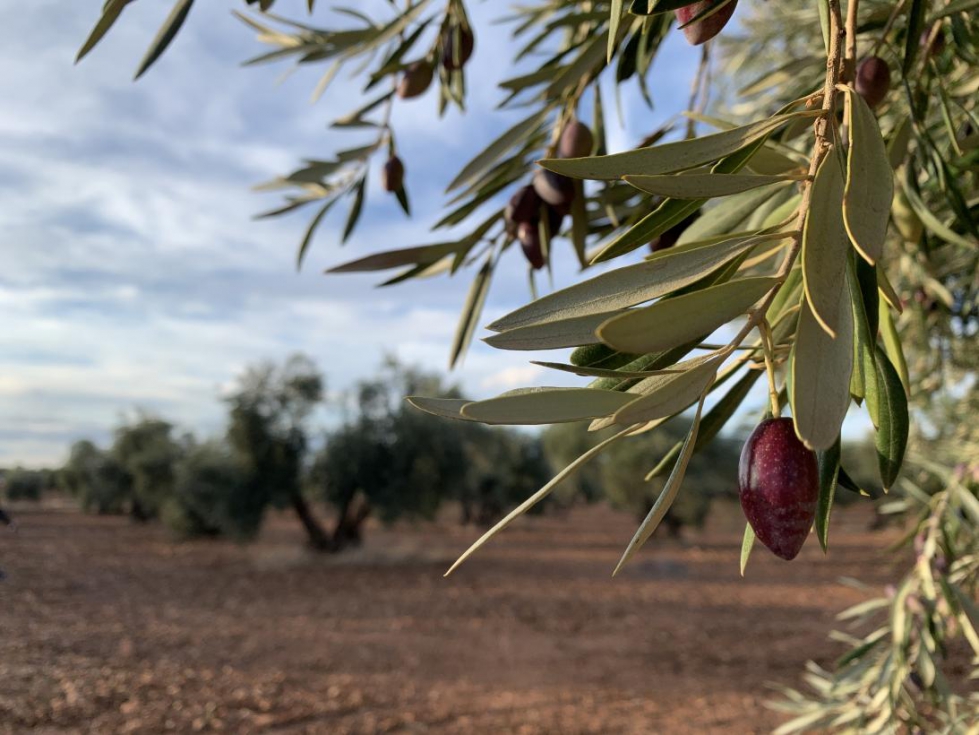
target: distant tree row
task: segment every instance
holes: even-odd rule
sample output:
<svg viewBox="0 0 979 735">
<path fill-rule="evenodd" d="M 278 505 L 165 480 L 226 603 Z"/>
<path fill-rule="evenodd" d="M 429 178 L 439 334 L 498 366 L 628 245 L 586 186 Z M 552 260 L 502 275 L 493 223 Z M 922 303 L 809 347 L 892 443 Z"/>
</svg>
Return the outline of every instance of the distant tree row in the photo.
<svg viewBox="0 0 979 735">
<path fill-rule="evenodd" d="M 224 536 L 244 541 L 256 536 L 269 509 L 294 511 L 313 549 L 335 552 L 360 542 L 364 522 L 372 516 L 387 524 L 400 518 L 431 519 L 446 500 L 458 504 L 462 524 L 489 525 L 544 484 L 556 469 L 564 466 L 608 435 L 579 424 L 558 424 L 537 436 L 473 422 L 447 422 L 416 410 L 403 400 L 404 394 L 462 398 L 457 388 L 444 385 L 441 377 L 386 360 L 376 377 L 360 383 L 340 400 L 345 419 L 314 452 L 311 448 L 311 417 L 324 402 L 325 381 L 317 366 L 306 356 L 295 355 L 281 364 L 264 363 L 247 368 L 225 400 L 229 415 L 225 434 L 201 442 L 158 417 L 142 414 L 117 429 L 111 446 L 102 449 L 89 440 L 76 441 L 62 470 L 0 470 L 0 500 L 35 500 L 55 485 L 75 497 L 84 511 L 101 514 L 128 514 L 139 523 L 159 519 L 180 538 Z M 652 432 L 618 444 L 567 480 L 538 511 L 601 499 L 642 519 L 652 506 L 664 486 L 664 476 L 644 477 L 683 438 L 688 427 L 678 418 Z M 691 488 L 673 504 L 662 526 L 675 537 L 684 526 L 702 526 L 714 498 L 737 498 L 736 477 L 740 442 L 719 438 L 703 449 L 689 471 Z M 857 482 L 871 490 L 875 469 L 873 453 L 854 448 L 846 451 Z"/>
<path fill-rule="evenodd" d="M 146 414 L 116 430 L 112 446 L 104 449 L 87 440 L 75 442 L 58 481 L 89 512 L 104 514 L 128 513 L 139 522 L 158 518 L 180 537 L 225 536 L 245 541 L 256 536 L 268 509 L 292 509 L 302 524 L 311 548 L 335 552 L 360 541 L 364 521 L 372 515 L 387 523 L 400 518 L 432 518 L 444 500 L 458 500 L 464 523 L 491 524 L 506 508 L 547 481 L 550 469 L 539 438 L 505 429 L 495 430 L 476 424 L 451 425 L 409 407 L 401 397 L 409 392 L 460 398 L 457 389 L 443 386 L 440 378 L 387 360 L 377 378 L 362 382 L 346 399 L 348 419 L 328 436 L 320 450 L 311 453 L 311 416 L 324 401 L 324 378 L 311 359 L 297 354 L 280 365 L 265 363 L 247 369 L 226 399 L 228 422 L 225 435 L 200 442 L 190 435 L 177 436 L 173 424 Z M 330 510 L 328 519 L 318 516 L 317 507 L 325 504 Z"/>
</svg>

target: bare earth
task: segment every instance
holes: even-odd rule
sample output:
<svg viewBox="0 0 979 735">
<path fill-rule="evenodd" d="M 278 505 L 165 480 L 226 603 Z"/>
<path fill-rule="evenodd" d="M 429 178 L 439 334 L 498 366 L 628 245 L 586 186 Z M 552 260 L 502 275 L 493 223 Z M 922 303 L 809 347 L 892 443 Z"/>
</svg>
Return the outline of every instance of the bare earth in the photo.
<svg viewBox="0 0 979 735">
<path fill-rule="evenodd" d="M 0 584 L 0 733 L 158 733 L 162 732 L 299 733 L 558 733 L 767 733 L 782 720 L 762 703 L 773 696 L 770 681 L 799 685 L 803 665 L 809 657 L 827 665 L 841 650 L 826 638 L 837 612 L 865 596 L 837 581 L 846 575 L 880 587 L 897 575 L 883 548 L 895 536 L 866 531 L 870 517 L 864 509 L 836 514 L 830 556 L 825 559 L 812 537 L 798 560 L 788 564 L 757 547 L 744 581 L 737 574 L 741 527 L 734 513 L 717 513 L 704 533 L 690 532 L 682 543 L 656 538 L 616 580 L 608 575 L 636 525 L 631 517 L 592 507 L 568 515 L 520 521 L 448 580 L 441 578 L 446 567 L 479 533 L 449 523 L 369 529 L 365 547 L 338 557 L 323 557 L 304 552 L 299 531 L 288 517 L 275 518 L 260 542 L 247 547 L 221 542 L 172 543 L 160 527 L 137 527 L 125 520 L 50 511 L 20 513 L 18 533 L 0 532 L 0 566 L 8 576 Z"/>
</svg>

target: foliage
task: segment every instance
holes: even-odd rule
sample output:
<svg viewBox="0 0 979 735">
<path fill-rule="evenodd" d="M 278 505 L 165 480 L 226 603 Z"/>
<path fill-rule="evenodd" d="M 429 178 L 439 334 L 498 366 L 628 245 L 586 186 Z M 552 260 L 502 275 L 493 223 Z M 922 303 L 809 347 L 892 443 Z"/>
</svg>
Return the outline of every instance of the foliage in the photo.
<svg viewBox="0 0 979 735">
<path fill-rule="evenodd" d="M 242 490 L 248 487 L 248 474 L 239 457 L 222 441 L 209 441 L 192 448 L 178 465 L 174 479 L 172 495 L 163 503 L 162 520 L 172 532 L 183 538 L 224 535 L 246 539 L 252 532 L 252 526 L 242 523 L 238 504 Z"/>
<path fill-rule="evenodd" d="M 956 731 L 957 694 L 942 688 L 940 647 L 959 630 L 974 644 L 965 603 L 975 591 L 974 489 L 949 472 L 952 447 L 977 447 L 967 417 L 976 409 L 976 346 L 979 329 L 979 94 L 979 17 L 975 0 L 930 3 L 925 0 L 833 0 L 742 3 L 716 46 L 705 45 L 685 121 L 671 120 L 628 152 L 609 151 L 603 85 L 633 83 L 651 103 L 647 80 L 669 32 L 677 9 L 686 18 L 692 11 L 684 1 L 535 0 L 512 9 L 515 75 L 503 82 L 501 108 L 519 113 L 519 120 L 474 156 L 448 186 L 454 198 L 436 229 L 465 225 L 466 234 L 430 244 L 376 253 L 336 267 L 333 272 L 393 271 L 384 283 L 476 271 L 449 356 L 455 364 L 476 332 L 495 270 L 518 240 L 532 270 L 562 256 L 556 241 L 566 235 L 582 267 L 619 260 L 618 267 L 538 299 L 489 325 L 491 346 L 515 350 L 577 348 L 569 360 L 544 363 L 546 367 L 592 379 L 586 387 L 524 389 L 485 401 L 416 395 L 412 403 L 430 414 L 462 420 L 453 430 L 466 431 L 472 422 L 534 425 L 591 421 L 590 428 L 619 432 L 589 447 L 474 544 L 455 566 L 606 450 L 625 447 L 610 472 L 642 471 L 642 436 L 695 406 L 686 438 L 672 437 L 652 474 L 674 467 L 619 565 L 630 559 L 678 499 L 684 474 L 744 403 L 756 378 L 766 373 L 773 415 L 788 404 L 798 436 L 819 454 L 821 488 L 815 529 L 825 545 L 836 488 L 868 484 L 866 469 L 840 463 L 839 427 L 855 406 L 872 421 L 876 476 L 882 489 L 897 488 L 923 508 L 917 524 L 924 541 L 917 562 L 893 598 L 876 605 L 888 618 L 877 640 L 862 639 L 837 673 L 813 672 L 818 704 L 791 695 L 803 718 L 788 730 L 834 721 L 842 729 L 888 732 L 915 725 Z M 414 63 L 438 73 L 440 108 L 465 102 L 465 35 L 472 30 L 462 0 L 406 2 L 351 12 L 337 27 L 312 26 L 269 14 L 244 18 L 273 49 L 255 60 L 326 64 L 321 92 L 344 66 L 363 79 L 367 102 L 333 126 L 371 132 L 372 140 L 325 160 L 313 160 L 272 184 L 292 192 L 273 216 L 318 204 L 299 252 L 300 263 L 325 215 L 344 196 L 350 201 L 343 240 L 360 219 L 371 156 L 397 152 L 390 107 L 418 96 L 398 94 Z M 535 181 L 569 193 L 558 212 L 553 202 L 517 225 L 501 201 L 529 180 L 541 158 Z M 594 137 L 588 156 L 562 154 L 564 133 L 576 121 L 589 121 Z M 192 0 L 180 0 L 140 70 L 156 59 L 182 24 Z M 713 4 L 700 29 L 683 29 L 692 40 L 715 34 L 734 10 L 732 2 Z M 112 24 L 127 2 L 110 0 L 84 54 Z M 908 442 L 929 458 L 902 472 Z M 650 242 L 657 247 L 644 261 L 622 264 L 621 259 Z M 878 87 L 871 90 L 857 63 L 872 62 Z M 951 416 L 923 415 L 931 405 L 958 409 Z M 923 685 L 917 694 L 905 680 L 913 668 Z M 722 91 L 707 115 L 710 93 Z M 407 212 L 404 187 L 396 192 Z"/>
<path fill-rule="evenodd" d="M 683 439 L 689 427 L 680 426 L 678 421 L 676 426 L 664 426 L 661 430 L 642 435 L 631 441 L 618 443 L 610 447 L 601 464 L 605 492 L 613 505 L 634 513 L 641 520 L 647 515 L 666 485 L 666 478 L 661 475 L 647 479 L 651 463 L 668 453 L 675 441 Z M 737 496 L 736 476 L 740 449 L 732 440 L 718 438 L 697 455 L 688 472 L 690 488 L 678 497 L 666 514 L 663 521 L 671 535 L 678 535 L 683 526 L 701 527 L 706 519 L 712 500 L 719 497 L 733 498 Z"/>
<path fill-rule="evenodd" d="M 489 523 L 501 515 L 505 507 L 546 480 L 549 469 L 539 442 L 506 430 L 492 430 L 476 424 L 453 425 L 412 409 L 401 397 L 407 392 L 422 389 L 454 401 L 459 394 L 456 388 L 443 386 L 437 376 L 408 368 L 389 358 L 377 379 L 362 381 L 356 392 L 356 415 L 330 434 L 312 469 L 313 484 L 339 515 L 337 532 L 358 536 L 354 528 L 370 511 L 386 523 L 399 518 L 432 518 L 445 499 L 458 499 L 462 505 L 464 522 Z"/>
<path fill-rule="evenodd" d="M 131 514 L 140 521 L 156 517 L 163 503 L 172 493 L 176 466 L 184 450 L 172 436 L 173 426 L 164 420 L 142 415 L 135 423 L 122 426 L 116 430 L 112 451 L 113 456 L 127 474 L 131 490 Z"/>
<path fill-rule="evenodd" d="M 3 491 L 3 496 L 6 500 L 13 501 L 23 500 L 34 501 L 40 500 L 43 492 L 51 487 L 51 473 L 46 471 L 30 470 L 18 467 L 4 472 L 0 478 L 0 487 Z"/>
<path fill-rule="evenodd" d="M 975 604 L 979 566 L 979 464 L 949 472 L 941 467 L 920 474 L 928 480 L 938 479 L 943 487 L 930 496 L 907 477 L 903 482 L 904 498 L 890 503 L 892 512 L 911 512 L 917 517 L 906 537 L 914 552 L 914 564 L 904 577 L 883 596 L 872 598 L 841 613 L 837 618 L 856 631 L 834 633 L 833 638 L 850 646 L 831 672 L 810 662 L 806 679 L 812 692 L 783 689 L 785 698 L 773 705 L 795 716 L 777 731 L 784 735 L 824 728 L 847 733 L 941 732 L 948 733 L 972 733 L 979 725 L 979 692 L 964 693 L 979 675 L 979 611 Z"/>
<path fill-rule="evenodd" d="M 474 335 L 498 262 L 513 253 L 516 233 L 532 267 L 561 256 L 551 239 L 568 234 L 582 267 L 619 259 L 653 240 L 661 247 L 653 255 L 545 296 L 489 325 L 491 346 L 515 350 L 579 348 L 578 359 L 546 365 L 594 379 L 586 388 L 518 391 L 490 401 L 419 399 L 415 405 L 438 415 L 497 424 L 542 424 L 593 420 L 593 428 L 618 426 L 623 438 L 693 407 L 708 393 L 722 397 L 691 430 L 690 452 L 701 452 L 748 395 L 743 385 L 767 367 L 775 414 L 788 402 L 799 437 L 830 463 L 823 495 L 834 493 L 839 428 L 854 403 L 873 421 L 881 484 L 889 488 L 898 478 L 909 435 L 908 392 L 934 389 L 920 364 L 935 365 L 932 349 L 915 350 L 909 363 L 900 334 L 923 308 L 938 310 L 941 324 L 928 332 L 946 339 L 976 332 L 976 203 L 976 21 L 968 0 L 932 12 L 925 1 L 850 0 L 845 21 L 840 0 L 788 0 L 773 10 L 743 2 L 736 15 L 744 33 L 723 32 L 720 58 L 705 45 L 685 125 L 673 119 L 631 151 L 609 154 L 602 83 L 632 84 L 651 102 L 646 81 L 680 4 L 540 0 L 513 9 L 516 75 L 502 83 L 502 108 L 520 112 L 520 120 L 477 154 L 450 184 L 453 208 L 435 228 L 474 223 L 460 239 L 370 255 L 334 268 L 338 272 L 394 270 L 387 283 L 478 268 L 450 353 L 455 363 Z M 362 215 L 369 159 L 378 152 L 396 153 L 390 106 L 412 102 L 401 86 L 421 68 L 438 71 L 440 108 L 465 98 L 465 66 L 475 33 L 462 0 L 418 1 L 338 13 L 333 26 L 297 23 L 273 14 L 241 16 L 273 50 L 253 61 L 324 64 L 322 91 L 345 66 L 364 81 L 366 104 L 335 121 L 335 127 L 371 132 L 373 141 L 308 164 L 274 183 L 296 191 L 274 215 L 318 202 L 299 260 L 328 211 L 343 196 L 350 200 L 344 240 Z M 571 227 L 565 231 L 557 203 L 548 203 L 537 234 L 518 227 L 497 202 L 531 176 L 540 160 L 534 191 L 570 196 Z M 880 53 L 895 83 L 871 94 L 855 83 L 858 60 Z M 567 129 L 590 118 L 590 155 L 568 157 L 562 143 Z M 724 107 L 705 114 L 715 70 L 726 82 L 741 86 Z M 675 445 L 677 493 L 690 456 Z M 707 341 L 724 324 L 732 327 L 718 345 Z M 897 294 L 920 294 L 920 309 Z M 174 21 L 160 36 L 168 40 L 180 25 Z M 955 44 L 932 45 L 949 35 Z"/>
<path fill-rule="evenodd" d="M 247 368 L 226 400 L 229 410 L 228 443 L 240 460 L 245 470 L 245 479 L 231 506 L 234 535 L 248 539 L 258 533 L 266 508 L 302 504 L 302 471 L 307 448 L 307 418 L 323 398 L 324 382 L 318 368 L 305 356 L 297 354 L 287 359 L 281 366 L 265 363 Z M 313 545 L 320 543 L 316 530 L 308 527 Z"/>
<path fill-rule="evenodd" d="M 541 439 L 546 459 L 553 468 L 566 466 L 598 443 L 601 434 L 587 431 L 587 424 L 565 423 L 548 426 L 542 434 Z M 570 478 L 557 489 L 552 496 L 552 501 L 561 506 L 569 506 L 580 500 L 589 503 L 599 500 L 603 494 L 601 468 L 596 465 L 589 465 L 576 475 Z"/>
<path fill-rule="evenodd" d="M 130 476 L 111 452 L 102 451 L 89 440 L 81 440 L 72 445 L 68 461 L 59 474 L 60 484 L 67 492 L 77 498 L 83 510 L 100 514 L 116 514 L 125 512 L 129 507 L 132 496 Z"/>
</svg>

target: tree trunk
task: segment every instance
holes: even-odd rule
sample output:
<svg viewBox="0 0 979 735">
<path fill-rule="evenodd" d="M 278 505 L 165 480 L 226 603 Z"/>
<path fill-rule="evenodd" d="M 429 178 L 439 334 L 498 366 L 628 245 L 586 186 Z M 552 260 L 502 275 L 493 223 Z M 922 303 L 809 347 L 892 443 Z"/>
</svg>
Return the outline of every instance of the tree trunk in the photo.
<svg viewBox="0 0 979 735">
<path fill-rule="evenodd" d="M 309 546 L 318 551 L 332 551 L 334 546 L 329 535 L 313 515 L 310 507 L 300 492 L 295 492 L 292 496 L 292 505 L 306 532 Z"/>
<path fill-rule="evenodd" d="M 359 546 L 362 540 L 361 527 L 364 521 L 369 517 L 371 510 L 369 503 L 360 495 L 355 495 L 348 499 L 341 509 L 332 538 L 332 551 L 337 552 L 349 546 Z"/>
<path fill-rule="evenodd" d="M 153 518 L 149 511 L 145 509 L 142 503 L 135 497 L 132 500 L 130 511 L 130 515 L 132 519 L 139 523 L 147 523 Z"/>
</svg>

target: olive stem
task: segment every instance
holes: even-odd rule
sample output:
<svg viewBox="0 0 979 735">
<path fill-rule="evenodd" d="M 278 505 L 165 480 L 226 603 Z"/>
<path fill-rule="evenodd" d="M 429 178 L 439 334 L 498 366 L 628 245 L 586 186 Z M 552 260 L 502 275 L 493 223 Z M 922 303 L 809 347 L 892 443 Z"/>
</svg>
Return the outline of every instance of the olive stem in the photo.
<svg viewBox="0 0 979 735">
<path fill-rule="evenodd" d="M 808 176 L 802 184 L 802 198 L 797 213 L 797 226 L 791 247 L 776 274 L 777 283 L 753 310 L 749 312 L 747 321 L 737 335 L 729 344 L 728 350 L 733 351 L 764 318 L 775 297 L 787 278 L 802 247 L 803 233 L 812 198 L 812 183 L 820 165 L 831 147 L 832 127 L 835 120 L 837 91 L 836 86 L 839 82 L 843 57 L 843 43 L 844 29 L 841 15 L 840 0 L 828 0 L 830 15 L 830 48 L 827 56 L 826 71 L 822 96 L 822 115 L 816 119 L 814 126 L 815 138 Z"/>
<path fill-rule="evenodd" d="M 847 6 L 845 50 L 844 64 L 841 78 L 842 82 L 851 83 L 855 80 L 856 62 L 856 37 L 857 17 L 859 0 L 849 0 Z"/>
<path fill-rule="evenodd" d="M 774 343 L 770 326 L 766 318 L 763 318 L 758 324 L 758 330 L 761 336 L 766 370 L 769 386 L 771 413 L 775 419 L 781 418 L 780 402 L 778 397 L 779 393 L 776 384 L 776 380 L 774 358 Z"/>
</svg>

